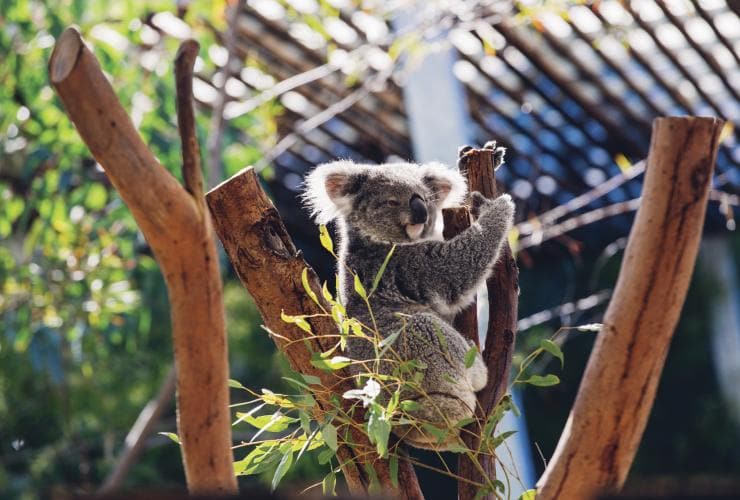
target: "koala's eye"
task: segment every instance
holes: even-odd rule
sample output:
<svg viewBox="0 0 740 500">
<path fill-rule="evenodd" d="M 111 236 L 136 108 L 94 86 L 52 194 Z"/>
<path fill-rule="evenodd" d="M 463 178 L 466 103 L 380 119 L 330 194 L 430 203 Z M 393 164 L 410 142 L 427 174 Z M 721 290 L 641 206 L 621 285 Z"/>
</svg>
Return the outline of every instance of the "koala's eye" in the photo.
<svg viewBox="0 0 740 500">
<path fill-rule="evenodd" d="M 396 199 L 394 198 L 390 198 L 386 200 L 386 205 L 390 207 L 398 207 L 400 206 L 400 202 Z"/>
</svg>

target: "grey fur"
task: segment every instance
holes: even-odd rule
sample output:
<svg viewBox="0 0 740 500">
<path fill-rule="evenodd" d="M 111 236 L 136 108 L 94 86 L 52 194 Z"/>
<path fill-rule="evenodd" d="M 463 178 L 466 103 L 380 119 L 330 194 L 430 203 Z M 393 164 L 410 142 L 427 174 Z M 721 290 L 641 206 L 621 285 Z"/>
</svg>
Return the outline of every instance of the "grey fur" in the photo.
<svg viewBox="0 0 740 500">
<path fill-rule="evenodd" d="M 477 192 L 472 193 L 472 204 L 479 217 L 471 227 L 447 242 L 441 239 L 441 208 L 462 201 L 466 190 L 464 179 L 458 172 L 439 165 L 396 164 L 373 166 L 342 161 L 318 166 L 307 178 L 306 199 L 318 221 L 337 220 L 340 237 L 339 296 L 349 315 L 371 326 L 373 320 L 383 338 L 402 330 L 393 347 L 401 361 L 415 359 L 427 365 L 420 386 L 431 397 L 418 400 L 421 406 L 415 416 L 443 428 L 473 415 L 476 402 L 475 392 L 483 388 L 487 380 L 487 370 L 479 353 L 470 369 L 465 368 L 464 357 L 472 345 L 450 325 L 454 315 L 473 301 L 477 289 L 489 275 L 512 223 L 514 206 L 508 194 L 489 201 Z M 445 449 L 459 440 L 454 432 L 440 444 L 436 438 L 408 427 L 402 430 L 405 442 L 421 448 Z M 374 279 L 393 244 L 397 245 L 377 289 L 370 298 L 372 317 L 364 301 L 354 290 L 352 271 L 358 275 L 365 289 L 370 290 Z M 348 345 L 349 356 L 354 360 L 371 362 L 375 357 L 374 344 L 360 338 L 352 338 Z M 411 221 L 410 199 L 420 195 L 429 214 L 422 228 L 408 228 Z M 380 363 L 380 373 L 391 373 L 397 364 L 388 361 Z M 420 395 L 404 394 L 404 398 L 411 399 Z"/>
</svg>

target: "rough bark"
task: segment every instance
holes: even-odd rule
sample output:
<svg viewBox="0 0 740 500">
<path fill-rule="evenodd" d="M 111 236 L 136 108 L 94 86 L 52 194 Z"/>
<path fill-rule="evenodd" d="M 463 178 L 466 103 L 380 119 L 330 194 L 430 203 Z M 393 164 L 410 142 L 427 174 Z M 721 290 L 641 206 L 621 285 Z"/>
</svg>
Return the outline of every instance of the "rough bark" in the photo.
<svg viewBox="0 0 740 500">
<path fill-rule="evenodd" d="M 701 235 L 722 121 L 712 118 L 683 117 L 655 119 L 641 203 L 632 228 L 615 291 L 604 318 L 604 324 L 589 359 L 577 397 L 553 457 L 538 484 L 537 499 L 590 499 L 600 491 L 617 492 L 623 485 L 636 452 L 649 415 L 664 362 L 682 307 L 693 270 Z"/>
<path fill-rule="evenodd" d="M 508 243 L 505 243 L 498 261 L 491 276 L 487 281 L 489 315 L 485 347 L 482 354 L 488 369 L 488 382 L 485 388 L 478 393 L 477 421 L 469 425 L 463 438 L 469 449 L 477 449 L 479 441 L 475 436 L 480 434 L 482 424 L 506 392 L 514 347 L 518 307 L 518 268 Z M 467 178 L 470 191 L 478 191 L 488 198 L 495 198 L 500 194 L 496 187 L 494 172 L 494 152 L 492 148 L 485 147 L 481 149 L 470 149 L 462 153 L 459 163 L 460 170 Z M 477 459 L 485 474 L 465 455 L 460 455 L 458 462 L 458 475 L 471 481 L 484 484 L 489 480 L 495 479 L 495 458 L 487 455 L 479 455 Z M 458 481 L 458 494 L 460 500 L 472 500 L 478 493 L 479 488 L 466 481 Z M 467 337 L 474 335 L 477 343 L 477 320 L 471 333 L 463 331 Z M 470 319 L 462 320 L 456 318 L 456 327 L 462 321 L 469 323 Z M 492 493 L 482 498 L 495 498 Z M 471 314 L 464 310 L 462 314 Z"/>
<path fill-rule="evenodd" d="M 208 192 L 207 199 L 217 232 L 237 274 L 257 305 L 266 326 L 277 346 L 287 357 L 293 369 L 301 373 L 316 376 L 328 390 L 317 398 L 320 407 L 315 415 L 319 420 L 331 407 L 328 397 L 355 388 L 345 370 L 327 373 L 316 368 L 310 362 L 312 353 L 325 351 L 336 343 L 336 337 L 308 338 L 306 332 L 281 320 L 281 311 L 293 315 L 317 315 L 306 319 L 315 334 L 337 335 L 337 326 L 305 292 L 301 279 L 303 270 L 308 268 L 308 283 L 321 301 L 320 284 L 318 278 L 295 247 L 276 209 L 262 188 L 255 170 L 249 167 Z M 412 465 L 402 460 L 399 464 L 399 491 L 392 487 L 388 460 L 376 459 L 375 448 L 363 433 L 355 428 L 350 432 L 354 447 L 341 445 L 337 454 L 344 466 L 343 472 L 350 490 L 356 494 L 366 494 L 370 482 L 364 470 L 354 465 L 370 460 L 376 471 L 383 489 L 405 499 L 423 499 Z M 357 415 L 360 422 L 363 415 Z"/>
<path fill-rule="evenodd" d="M 79 133 L 129 208 L 158 260 L 165 278 L 170 300 L 177 379 L 178 427 L 188 488 L 191 493 L 237 492 L 232 463 L 230 415 L 228 405 L 228 364 L 220 274 L 210 218 L 205 206 L 193 127 L 186 132 L 183 148 L 185 156 L 184 174 L 187 190 L 160 164 L 141 139 L 96 60 L 75 29 L 69 28 L 60 36 L 49 62 L 50 79 Z M 188 52 L 193 50 L 191 41 Z"/>
</svg>

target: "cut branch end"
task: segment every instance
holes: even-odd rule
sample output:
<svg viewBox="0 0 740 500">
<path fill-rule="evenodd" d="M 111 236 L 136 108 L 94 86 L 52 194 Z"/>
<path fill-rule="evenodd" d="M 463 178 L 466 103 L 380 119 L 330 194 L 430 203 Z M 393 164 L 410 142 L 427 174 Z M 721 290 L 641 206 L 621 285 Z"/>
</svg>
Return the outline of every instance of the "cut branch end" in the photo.
<svg viewBox="0 0 740 500">
<path fill-rule="evenodd" d="M 84 43 L 78 30 L 73 27 L 68 27 L 62 34 L 56 44 L 51 56 L 48 67 L 50 78 L 52 83 L 58 83 L 66 79 L 75 66 Z"/>
</svg>

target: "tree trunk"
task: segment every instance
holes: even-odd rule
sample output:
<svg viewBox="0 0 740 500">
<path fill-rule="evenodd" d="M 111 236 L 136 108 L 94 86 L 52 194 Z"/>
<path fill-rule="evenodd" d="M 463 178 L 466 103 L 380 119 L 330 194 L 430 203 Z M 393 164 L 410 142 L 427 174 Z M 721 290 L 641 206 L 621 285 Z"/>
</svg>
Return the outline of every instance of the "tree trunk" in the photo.
<svg viewBox="0 0 740 500">
<path fill-rule="evenodd" d="M 336 337 L 307 337 L 307 333 L 295 325 L 281 321 L 281 313 L 315 316 L 306 318 L 314 334 L 337 335 L 337 326 L 308 295 L 302 283 L 302 273 L 306 268 L 309 285 L 316 295 L 318 300 L 322 300 L 318 278 L 296 249 L 276 209 L 260 185 L 258 176 L 253 168 L 247 168 L 207 193 L 207 199 L 218 234 L 237 274 L 257 305 L 267 328 L 280 351 L 284 353 L 295 371 L 318 377 L 328 390 L 317 396 L 318 406 L 314 416 L 320 421 L 331 408 L 330 397 L 355 388 L 350 375 L 344 370 L 328 373 L 313 366 L 310 361 L 312 353 L 326 351 L 336 343 Z M 374 446 L 370 443 L 366 435 L 353 427 L 351 431 L 352 447 L 341 443 L 337 455 L 343 465 L 344 476 L 352 493 L 360 495 L 366 494 L 370 481 L 364 469 L 355 465 L 368 463 L 374 467 L 382 488 L 404 499 L 424 499 L 412 465 L 404 460 L 399 460 L 399 490 L 393 488 L 388 460 L 378 459 Z M 362 415 L 357 415 L 358 424 L 362 424 Z M 339 429 L 341 436 L 345 429 Z"/>
<path fill-rule="evenodd" d="M 228 383 L 228 365 L 221 283 L 217 255 L 209 213 L 205 208 L 200 167 L 192 117 L 192 96 L 178 89 L 178 104 L 183 142 L 185 188 L 161 165 L 143 142 L 120 103 L 94 56 L 87 48 L 76 30 L 69 27 L 59 38 L 49 62 L 50 79 L 79 133 L 129 208 L 158 260 L 166 281 L 170 300 L 177 379 L 178 427 L 188 488 L 191 493 L 237 492 L 232 462 Z M 183 70 L 190 75 L 198 44 L 189 40 L 178 55 L 180 76 Z"/>
<path fill-rule="evenodd" d="M 537 499 L 587 499 L 603 491 L 614 493 L 621 489 L 635 455 L 649 415 L 664 362 L 682 307 L 693 270 L 701 235 L 722 121 L 714 118 L 657 118 L 654 123 L 641 204 L 632 228 L 615 291 L 604 318 L 604 324 L 589 359 L 577 397 L 553 457 L 538 484 Z"/>
</svg>

